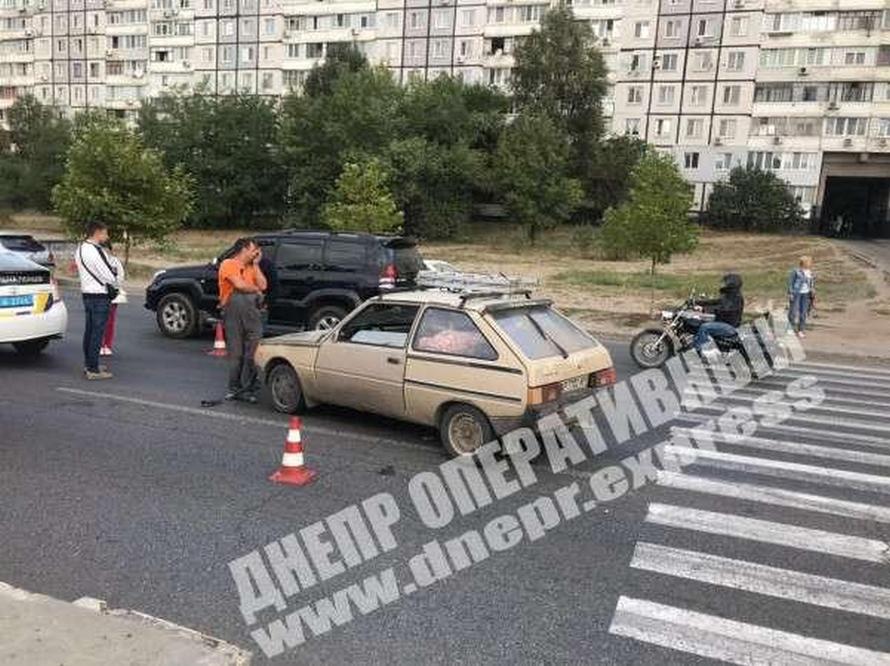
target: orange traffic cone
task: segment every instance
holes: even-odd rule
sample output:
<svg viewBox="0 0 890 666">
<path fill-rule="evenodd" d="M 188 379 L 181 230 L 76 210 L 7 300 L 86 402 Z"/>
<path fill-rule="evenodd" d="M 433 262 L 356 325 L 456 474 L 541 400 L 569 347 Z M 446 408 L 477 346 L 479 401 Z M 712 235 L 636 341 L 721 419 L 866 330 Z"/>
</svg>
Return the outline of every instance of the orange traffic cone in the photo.
<svg viewBox="0 0 890 666">
<path fill-rule="evenodd" d="M 281 465 L 268 479 L 276 483 L 302 486 L 310 483 L 316 478 L 316 472 L 310 469 L 304 465 L 303 450 L 301 440 L 301 420 L 297 417 L 292 417 L 290 423 Z"/>
<path fill-rule="evenodd" d="M 215 329 L 215 337 L 213 349 L 207 352 L 207 354 L 216 357 L 223 357 L 227 356 L 227 352 L 224 329 L 222 322 L 217 322 Z"/>
</svg>

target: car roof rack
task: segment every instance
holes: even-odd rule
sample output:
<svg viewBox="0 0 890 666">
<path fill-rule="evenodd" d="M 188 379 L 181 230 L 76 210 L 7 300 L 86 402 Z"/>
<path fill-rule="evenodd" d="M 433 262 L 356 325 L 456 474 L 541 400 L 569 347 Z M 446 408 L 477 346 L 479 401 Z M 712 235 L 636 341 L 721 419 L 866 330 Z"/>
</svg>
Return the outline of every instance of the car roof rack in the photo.
<svg viewBox="0 0 890 666">
<path fill-rule="evenodd" d="M 510 277 L 502 273 L 494 274 L 459 273 L 446 273 L 434 271 L 422 271 L 417 274 L 415 281 L 418 287 L 432 289 L 439 289 L 461 295 L 461 305 L 470 299 L 491 298 L 520 295 L 530 299 L 533 290 L 538 286 L 538 282 L 535 278 L 518 277 Z"/>
</svg>

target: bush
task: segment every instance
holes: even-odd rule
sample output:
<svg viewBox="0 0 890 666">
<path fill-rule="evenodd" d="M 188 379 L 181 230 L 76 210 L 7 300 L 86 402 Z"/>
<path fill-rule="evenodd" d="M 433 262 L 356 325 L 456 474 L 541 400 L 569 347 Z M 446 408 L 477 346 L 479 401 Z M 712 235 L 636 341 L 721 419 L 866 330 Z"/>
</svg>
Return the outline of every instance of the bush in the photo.
<svg viewBox="0 0 890 666">
<path fill-rule="evenodd" d="M 801 230 L 806 223 L 799 205 L 785 182 L 772 173 L 754 168 L 736 167 L 730 174 L 728 181 L 716 183 L 709 200 L 707 213 L 705 219 L 708 224 L 717 228 L 749 231 L 772 232 Z"/>
</svg>

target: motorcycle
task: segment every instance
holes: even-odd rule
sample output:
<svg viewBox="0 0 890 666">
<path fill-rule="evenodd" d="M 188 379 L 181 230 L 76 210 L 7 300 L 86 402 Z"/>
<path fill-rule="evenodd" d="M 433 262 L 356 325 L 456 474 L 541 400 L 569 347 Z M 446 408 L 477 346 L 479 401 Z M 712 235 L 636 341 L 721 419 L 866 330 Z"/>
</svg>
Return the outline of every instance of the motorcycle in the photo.
<svg viewBox="0 0 890 666">
<path fill-rule="evenodd" d="M 636 335 L 631 342 L 630 351 L 635 362 L 642 368 L 656 368 L 662 366 L 671 356 L 693 348 L 693 339 L 699 327 L 704 323 L 714 319 L 714 315 L 703 312 L 696 302 L 696 296 L 692 293 L 678 309 L 661 311 L 661 328 L 650 327 L 645 329 Z M 718 350 L 723 353 L 728 353 L 737 349 L 747 360 L 747 355 L 738 334 L 730 336 L 712 336 Z"/>
</svg>

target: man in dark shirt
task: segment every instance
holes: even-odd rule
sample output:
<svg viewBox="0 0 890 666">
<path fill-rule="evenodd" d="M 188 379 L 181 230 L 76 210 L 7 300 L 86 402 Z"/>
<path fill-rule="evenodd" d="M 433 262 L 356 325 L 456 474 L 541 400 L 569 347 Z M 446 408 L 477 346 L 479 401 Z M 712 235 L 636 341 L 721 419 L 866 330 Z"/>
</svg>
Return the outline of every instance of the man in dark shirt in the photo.
<svg viewBox="0 0 890 666">
<path fill-rule="evenodd" d="M 720 289 L 720 298 L 700 301 L 699 305 L 712 309 L 715 319 L 701 325 L 695 335 L 693 343 L 696 350 L 701 351 L 708 342 L 712 340 L 712 336 L 729 337 L 737 333 L 736 328 L 741 324 L 744 307 L 744 299 L 741 292 L 742 280 L 738 274 L 731 273 L 723 276 L 723 283 Z"/>
</svg>

